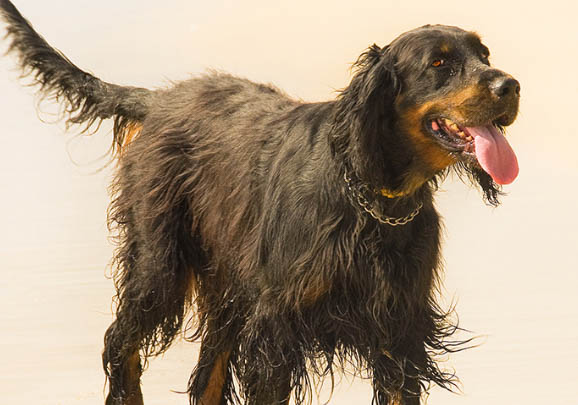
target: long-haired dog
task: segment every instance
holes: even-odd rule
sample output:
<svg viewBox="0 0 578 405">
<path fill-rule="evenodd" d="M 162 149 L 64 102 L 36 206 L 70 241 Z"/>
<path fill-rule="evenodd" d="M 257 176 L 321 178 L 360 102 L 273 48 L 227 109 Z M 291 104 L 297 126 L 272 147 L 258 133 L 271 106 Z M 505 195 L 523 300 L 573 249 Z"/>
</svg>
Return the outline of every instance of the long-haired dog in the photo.
<svg viewBox="0 0 578 405">
<path fill-rule="evenodd" d="M 440 221 L 432 196 L 440 179 L 453 167 L 480 187 L 487 202 L 497 206 L 501 185 L 513 181 L 518 171 L 516 159 L 502 132 L 517 116 L 520 86 L 511 76 L 490 66 L 488 50 L 476 34 L 448 26 L 426 26 L 407 32 L 383 48 L 373 44 L 358 60 L 352 81 L 332 102 L 308 103 L 292 100 L 276 88 L 220 73 L 211 73 L 155 91 L 106 83 L 76 67 L 35 32 L 9 0 L 0 0 L 0 11 L 7 23 L 11 49 L 19 58 L 24 74 L 31 74 L 43 94 L 66 104 L 69 123 L 90 125 L 104 119 L 114 119 L 114 150 L 119 161 L 109 222 L 118 235 L 115 278 L 118 300 L 115 320 L 106 332 L 103 365 L 110 384 L 106 404 L 141 405 L 140 377 L 147 358 L 166 351 L 191 311 L 195 315 L 187 326 L 192 338 L 201 340 L 200 357 L 187 386 L 192 405 L 287 404 L 291 396 L 298 405 L 309 402 L 313 381 L 350 366 L 373 381 L 373 403 L 415 405 L 431 383 L 451 389 L 456 378 L 437 364 L 438 355 L 458 350 L 461 342 L 448 339 L 458 326 L 436 303 L 440 269 Z"/>
</svg>

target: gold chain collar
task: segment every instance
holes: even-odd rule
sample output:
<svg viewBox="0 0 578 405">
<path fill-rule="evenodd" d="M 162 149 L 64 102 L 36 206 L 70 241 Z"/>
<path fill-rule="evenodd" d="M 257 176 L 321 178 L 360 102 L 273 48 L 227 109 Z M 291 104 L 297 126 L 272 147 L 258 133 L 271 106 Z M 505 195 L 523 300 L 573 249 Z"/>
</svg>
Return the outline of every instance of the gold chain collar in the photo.
<svg viewBox="0 0 578 405">
<path fill-rule="evenodd" d="M 368 200 L 364 193 L 364 192 L 372 191 L 367 185 L 361 184 L 354 184 L 346 168 L 344 174 L 344 179 L 350 192 L 357 202 L 365 212 L 369 214 L 380 223 L 392 226 L 397 226 L 404 225 L 412 221 L 420 212 L 424 204 L 420 202 L 416 208 L 409 214 L 403 217 L 390 217 L 377 212 L 373 206 L 373 203 Z M 397 198 L 406 195 L 404 192 L 391 192 L 385 189 L 381 189 L 376 192 L 387 198 Z"/>
</svg>

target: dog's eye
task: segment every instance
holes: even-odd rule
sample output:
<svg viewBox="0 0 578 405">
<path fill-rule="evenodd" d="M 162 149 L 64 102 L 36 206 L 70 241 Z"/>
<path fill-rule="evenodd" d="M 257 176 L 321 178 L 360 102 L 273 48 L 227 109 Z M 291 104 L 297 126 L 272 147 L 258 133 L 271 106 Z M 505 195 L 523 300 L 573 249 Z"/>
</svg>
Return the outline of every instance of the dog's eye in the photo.
<svg viewBox="0 0 578 405">
<path fill-rule="evenodd" d="M 432 62 L 431 66 L 435 67 L 439 67 L 443 65 L 444 65 L 445 61 L 442 59 L 437 59 Z"/>
</svg>

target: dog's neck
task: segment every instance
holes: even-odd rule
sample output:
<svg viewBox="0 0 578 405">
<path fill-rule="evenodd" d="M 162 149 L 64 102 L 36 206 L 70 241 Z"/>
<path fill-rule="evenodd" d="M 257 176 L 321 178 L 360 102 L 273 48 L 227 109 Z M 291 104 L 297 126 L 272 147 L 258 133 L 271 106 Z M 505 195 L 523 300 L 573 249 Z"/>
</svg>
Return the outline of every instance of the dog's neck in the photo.
<svg viewBox="0 0 578 405">
<path fill-rule="evenodd" d="M 380 223 L 391 226 L 396 226 L 405 225 L 414 220 L 420 212 L 424 205 L 423 198 L 414 198 L 418 197 L 402 191 L 393 191 L 383 188 L 375 188 L 363 182 L 345 164 L 343 178 L 347 188 L 348 197 L 351 202 Z"/>
</svg>

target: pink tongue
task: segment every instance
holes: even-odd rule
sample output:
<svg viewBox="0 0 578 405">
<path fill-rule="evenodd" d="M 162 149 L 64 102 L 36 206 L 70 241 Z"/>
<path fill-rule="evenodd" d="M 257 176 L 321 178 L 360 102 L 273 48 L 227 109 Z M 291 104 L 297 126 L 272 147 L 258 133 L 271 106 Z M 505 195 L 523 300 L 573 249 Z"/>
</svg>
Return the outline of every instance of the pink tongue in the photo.
<svg viewBox="0 0 578 405">
<path fill-rule="evenodd" d="M 470 135 L 474 138 L 475 144 L 475 151 L 478 162 L 482 167 L 493 179 L 497 184 L 508 184 L 514 181 L 518 174 L 519 170 L 517 159 L 514 152 L 504 136 L 494 125 L 479 127 L 470 127 L 466 128 Z"/>
</svg>

